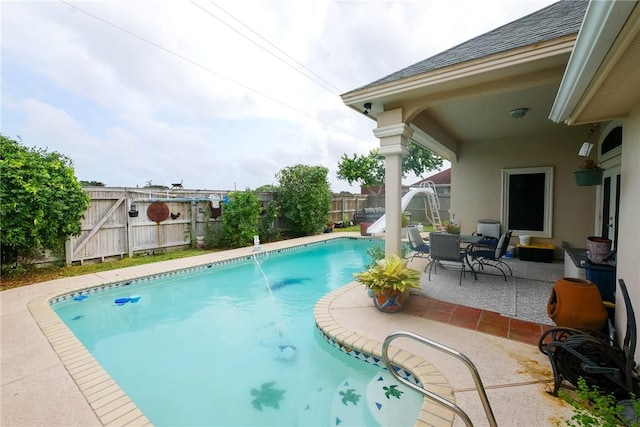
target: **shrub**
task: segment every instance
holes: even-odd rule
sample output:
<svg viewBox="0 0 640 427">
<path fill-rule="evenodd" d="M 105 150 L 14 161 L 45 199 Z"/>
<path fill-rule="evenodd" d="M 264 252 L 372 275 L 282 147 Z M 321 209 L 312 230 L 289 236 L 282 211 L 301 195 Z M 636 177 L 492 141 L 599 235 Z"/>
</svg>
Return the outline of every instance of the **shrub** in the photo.
<svg viewBox="0 0 640 427">
<path fill-rule="evenodd" d="M 20 257 L 27 257 L 39 250 L 48 249 L 53 251 L 62 250 L 65 240 L 72 235 L 78 235 L 81 230 L 81 221 L 90 201 L 88 194 L 82 189 L 75 175 L 71 159 L 61 154 L 39 149 L 25 147 L 16 141 L 0 135 L 0 168 L 2 175 L 0 181 L 0 202 L 2 267 L 9 263 L 16 263 Z"/>
<path fill-rule="evenodd" d="M 574 395 L 560 390 L 559 395 L 572 406 L 574 410 L 574 414 L 571 419 L 566 422 L 568 426 L 573 427 L 585 426 L 602 427 L 633 426 L 640 426 L 640 400 L 633 395 L 629 402 L 635 415 L 622 412 L 625 410 L 624 406 L 617 402 L 614 396 L 609 394 L 601 394 L 595 387 L 589 388 L 586 382 L 583 378 L 578 378 L 578 386 Z"/>
<path fill-rule="evenodd" d="M 280 230 L 275 227 L 275 222 L 278 216 L 280 209 L 280 207 L 275 200 L 271 200 L 262 211 L 260 220 L 258 233 L 262 242 L 270 242 L 280 238 Z"/>
<path fill-rule="evenodd" d="M 258 220 L 260 209 L 260 204 L 255 193 L 249 190 L 233 192 L 229 194 L 229 202 L 224 204 L 221 217 L 223 223 L 222 230 L 222 241 L 226 246 L 234 248 L 248 246 L 253 243 L 253 236 L 258 235 Z"/>
<path fill-rule="evenodd" d="M 325 228 L 327 223 L 332 195 L 327 178 L 328 169 L 321 166 L 309 166 L 300 164 L 282 169 L 277 175 L 279 182 L 278 200 L 282 209 L 282 215 L 290 222 L 291 230 L 294 235 L 311 235 L 321 232 Z"/>
</svg>

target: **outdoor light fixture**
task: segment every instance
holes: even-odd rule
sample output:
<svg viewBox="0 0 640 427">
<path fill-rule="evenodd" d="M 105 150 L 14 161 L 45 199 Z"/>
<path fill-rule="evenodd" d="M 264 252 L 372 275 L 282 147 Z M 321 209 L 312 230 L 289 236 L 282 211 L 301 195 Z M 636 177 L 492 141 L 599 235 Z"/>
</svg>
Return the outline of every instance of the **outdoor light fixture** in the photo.
<svg viewBox="0 0 640 427">
<path fill-rule="evenodd" d="M 510 114 L 512 118 L 517 119 L 524 117 L 528 110 L 528 108 L 523 107 L 521 108 L 514 109 L 510 111 Z"/>
<path fill-rule="evenodd" d="M 594 144 L 588 142 L 584 142 L 581 147 L 579 151 L 578 155 L 582 157 L 588 157 L 594 145 Z"/>
<path fill-rule="evenodd" d="M 364 103 L 364 109 L 363 113 L 367 116 L 370 111 L 372 106 L 373 105 L 370 102 Z"/>
<path fill-rule="evenodd" d="M 586 140 L 582 145 L 578 153 L 579 156 L 583 157 L 587 157 L 589 156 L 594 145 L 595 144 L 591 143 L 591 139 L 595 131 L 598 126 L 598 124 L 591 124 L 591 125 L 590 129 L 586 132 Z"/>
</svg>

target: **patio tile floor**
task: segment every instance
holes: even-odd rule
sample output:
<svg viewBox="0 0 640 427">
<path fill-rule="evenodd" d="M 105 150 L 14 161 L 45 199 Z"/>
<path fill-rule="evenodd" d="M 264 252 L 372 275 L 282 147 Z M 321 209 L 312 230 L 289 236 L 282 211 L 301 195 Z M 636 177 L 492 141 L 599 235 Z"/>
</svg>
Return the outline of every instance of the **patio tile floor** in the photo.
<svg viewBox="0 0 640 427">
<path fill-rule="evenodd" d="M 495 312 L 480 309 L 436 300 L 422 295 L 413 295 L 404 309 L 407 314 L 456 326 L 533 345 L 537 345 L 540 334 L 551 326 L 507 317 Z"/>
</svg>

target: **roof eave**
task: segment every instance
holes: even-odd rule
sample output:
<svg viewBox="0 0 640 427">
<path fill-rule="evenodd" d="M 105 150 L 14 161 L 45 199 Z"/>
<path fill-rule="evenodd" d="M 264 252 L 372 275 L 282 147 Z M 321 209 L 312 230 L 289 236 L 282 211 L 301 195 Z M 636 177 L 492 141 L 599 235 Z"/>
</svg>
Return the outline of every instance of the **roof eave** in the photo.
<svg viewBox="0 0 640 427">
<path fill-rule="evenodd" d="M 345 104 L 357 110 L 354 106 L 366 102 L 372 102 L 376 100 L 431 87 L 437 87 L 443 83 L 466 78 L 528 62 L 547 57 L 570 52 L 575 44 L 575 34 L 545 42 L 541 44 L 533 45 L 500 53 L 474 60 L 461 63 L 391 82 L 385 83 L 375 86 L 369 86 L 342 94 L 341 98 Z"/>
<path fill-rule="evenodd" d="M 629 16 L 636 5 L 637 1 L 620 0 L 604 1 L 598 1 L 592 0 L 588 7 L 572 53 L 551 111 L 549 117 L 552 121 L 572 124 L 576 121 L 575 112 L 581 110 L 580 105 L 584 94 Z"/>
</svg>

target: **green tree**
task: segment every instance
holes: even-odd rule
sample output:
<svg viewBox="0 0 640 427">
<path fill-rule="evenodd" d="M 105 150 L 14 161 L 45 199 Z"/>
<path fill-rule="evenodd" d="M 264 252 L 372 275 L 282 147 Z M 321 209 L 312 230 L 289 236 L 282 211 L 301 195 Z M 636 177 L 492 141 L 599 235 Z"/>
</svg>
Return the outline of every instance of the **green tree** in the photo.
<svg viewBox="0 0 640 427">
<path fill-rule="evenodd" d="M 277 186 L 270 184 L 266 184 L 261 186 L 260 186 L 254 190 L 257 192 L 277 192 L 278 189 Z"/>
<path fill-rule="evenodd" d="M 289 221 L 294 235 L 311 235 L 322 231 L 326 226 L 328 219 L 332 195 L 327 178 L 328 169 L 321 166 L 311 166 L 299 164 L 281 170 L 276 176 L 279 182 L 278 200 L 281 206 L 281 214 Z"/>
<path fill-rule="evenodd" d="M 16 263 L 19 257 L 27 257 L 40 249 L 61 250 L 66 239 L 70 236 L 79 234 L 81 230 L 81 219 L 90 202 L 90 197 L 81 187 L 75 175 L 71 160 L 62 154 L 34 148 L 30 149 L 15 141 L 0 134 L 0 169 L 1 173 L 0 186 L 0 217 L 2 233 L 0 238 L 3 265 Z"/>
<path fill-rule="evenodd" d="M 253 236 L 258 235 L 258 219 L 261 207 L 257 197 L 254 192 L 247 189 L 246 191 L 236 191 L 229 194 L 229 202 L 224 204 L 223 211 L 221 217 L 223 223 L 222 230 L 222 243 L 230 247 L 240 247 L 249 246 L 253 241 Z"/>
<path fill-rule="evenodd" d="M 280 237 L 280 230 L 276 228 L 275 223 L 279 215 L 280 207 L 276 200 L 270 200 L 266 207 L 261 210 L 259 226 L 259 234 L 261 242 L 270 242 Z"/>
<path fill-rule="evenodd" d="M 349 184 L 358 183 L 362 186 L 369 187 L 371 193 L 377 197 L 382 193 L 385 174 L 384 156 L 380 154 L 378 149 L 373 149 L 366 155 L 359 155 L 355 153 L 350 157 L 346 154 L 342 155 L 341 160 L 338 164 L 338 168 L 337 177 L 348 182 Z M 403 158 L 402 170 L 404 178 L 410 172 L 420 175 L 426 172 L 438 169 L 443 163 L 443 159 L 413 142 L 409 142 L 408 147 L 409 155 Z"/>
</svg>

